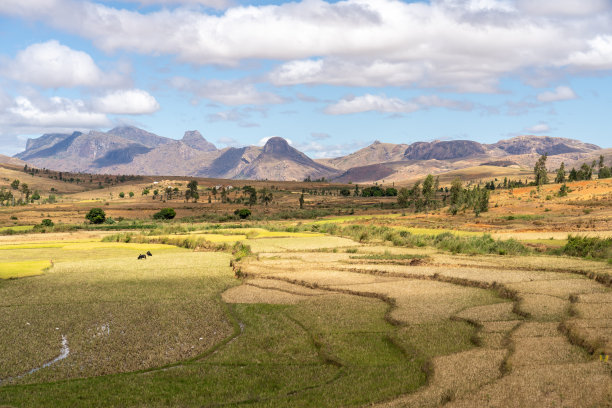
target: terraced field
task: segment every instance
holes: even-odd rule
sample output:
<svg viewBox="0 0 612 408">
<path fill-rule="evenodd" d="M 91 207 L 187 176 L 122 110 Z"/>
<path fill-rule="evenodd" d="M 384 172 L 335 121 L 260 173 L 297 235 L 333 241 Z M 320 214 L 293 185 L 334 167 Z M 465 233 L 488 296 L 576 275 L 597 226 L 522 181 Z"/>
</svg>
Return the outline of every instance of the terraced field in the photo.
<svg viewBox="0 0 612 408">
<path fill-rule="evenodd" d="M 408 259 L 416 251 L 394 248 L 394 254 L 380 257 L 381 248 L 360 246 L 358 251 L 362 256 L 346 253 L 276 252 L 273 247 L 261 252 L 258 261 L 250 260 L 241 265 L 241 271 L 247 278 L 244 285 L 231 290 L 231 301 L 237 302 L 250 297 L 259 301 L 269 298 L 279 302 L 300 302 L 304 295 L 297 288 L 381 299 L 392 306 L 387 319 L 397 327 L 393 337 L 407 353 L 419 350 L 414 329 L 426 327 L 435 332 L 452 322 L 467 322 L 477 329 L 470 339 L 474 347 L 467 350 L 432 357 L 428 384 L 413 393 L 383 402 L 380 406 L 451 406 L 456 407 L 493 406 L 570 406 L 575 407 L 610 406 L 612 402 L 611 364 L 600 361 L 599 356 L 612 354 L 612 290 L 585 276 L 610 273 L 610 269 L 604 263 L 579 261 L 550 257 L 471 257 L 430 253 L 427 260 L 416 257 Z M 287 283 L 293 284 L 292 295 L 286 299 Z M 368 262 L 368 253 L 379 254 Z M 402 259 L 396 255 L 405 251 L 407 256 Z M 428 331 L 425 338 L 436 339 Z"/>
<path fill-rule="evenodd" d="M 495 407 L 612 407 L 612 363 L 599 360 L 600 355 L 612 354 L 612 295 L 609 265 L 602 262 L 547 256 L 450 255 L 432 248 L 406 248 L 364 244 L 345 238 L 320 234 L 272 232 L 258 227 L 174 235 L 175 240 L 206 237 L 211 243 L 230 244 L 238 240 L 249 245 L 254 254 L 230 265 L 231 254 L 148 243 L 101 242 L 94 236 L 69 239 L 58 234 L 44 240 L 21 238 L 0 246 L 0 266 L 20 262 L 54 262 L 38 276 L 0 282 L 0 405 L 21 406 L 268 406 Z M 154 255 L 140 262 L 135 255 L 150 249 Z"/>
</svg>

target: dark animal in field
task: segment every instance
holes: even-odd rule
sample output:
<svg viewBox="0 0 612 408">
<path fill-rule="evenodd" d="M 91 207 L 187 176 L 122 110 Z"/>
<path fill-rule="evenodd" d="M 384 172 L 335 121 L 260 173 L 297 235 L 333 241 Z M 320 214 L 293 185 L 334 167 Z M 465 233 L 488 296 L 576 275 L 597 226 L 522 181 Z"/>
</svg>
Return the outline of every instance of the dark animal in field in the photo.
<svg viewBox="0 0 612 408">
<path fill-rule="evenodd" d="M 146 259 L 146 255 L 142 254 L 141 253 L 138 257 L 138 260 L 142 259 Z"/>
<path fill-rule="evenodd" d="M 152 253 L 149 251 L 147 251 L 146 255 L 148 256 L 152 256 Z"/>
</svg>

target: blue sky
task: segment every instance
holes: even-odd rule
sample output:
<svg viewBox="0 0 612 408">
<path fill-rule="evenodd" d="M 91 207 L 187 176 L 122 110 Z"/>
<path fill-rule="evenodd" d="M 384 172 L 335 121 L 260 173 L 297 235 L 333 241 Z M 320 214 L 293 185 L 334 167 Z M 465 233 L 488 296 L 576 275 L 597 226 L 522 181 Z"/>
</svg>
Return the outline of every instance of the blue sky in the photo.
<svg viewBox="0 0 612 408">
<path fill-rule="evenodd" d="M 305 0 L 296 2 L 229 0 L 82 0 L 1 0 L 0 5 L 0 153 L 12 155 L 24 149 L 27 138 L 50 133 L 109 129 L 120 124 L 134 125 L 166 137 L 180 139 L 185 131 L 196 129 L 219 147 L 258 144 L 270 136 L 281 136 L 312 157 L 332 157 L 347 154 L 376 140 L 395 143 L 436 140 L 469 139 L 487 143 L 522 134 L 532 134 L 574 138 L 612 148 L 612 0 L 437 0 L 428 2 L 383 0 Z"/>
</svg>

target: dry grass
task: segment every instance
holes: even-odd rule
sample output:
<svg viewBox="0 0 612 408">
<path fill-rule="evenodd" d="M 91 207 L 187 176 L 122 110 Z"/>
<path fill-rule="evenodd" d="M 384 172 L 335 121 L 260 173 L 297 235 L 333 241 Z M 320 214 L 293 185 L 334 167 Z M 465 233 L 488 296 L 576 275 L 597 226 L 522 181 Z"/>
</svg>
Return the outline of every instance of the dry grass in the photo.
<svg viewBox="0 0 612 408">
<path fill-rule="evenodd" d="M 569 301 L 554 296 L 548 295 L 522 294 L 520 304 L 520 310 L 529 314 L 534 319 L 538 320 L 557 321 L 561 319 L 565 314 L 569 305 Z"/>
<path fill-rule="evenodd" d="M 501 407 L 519 408 L 524 407 L 575 407 L 580 408 L 609 406 L 612 399 L 612 380 L 609 374 L 609 369 L 602 364 L 596 363 L 545 365 L 538 367 L 531 366 L 516 369 L 510 374 L 490 384 L 484 386 L 473 394 L 461 397 L 444 406 L 450 408 Z"/>
<path fill-rule="evenodd" d="M 466 309 L 457 314 L 458 318 L 466 319 L 471 321 L 482 322 L 507 321 L 516 321 L 520 317 L 513 313 L 513 304 L 509 302 L 504 303 L 500 303 L 489 305 L 478 306 Z"/>
<path fill-rule="evenodd" d="M 302 251 L 309 251 L 321 249 L 329 249 L 351 247 L 359 246 L 359 244 L 349 239 L 330 236 L 325 236 L 321 237 L 308 237 L 286 238 L 271 238 L 267 239 L 251 240 L 249 243 L 254 253 L 267 252 Z"/>
</svg>

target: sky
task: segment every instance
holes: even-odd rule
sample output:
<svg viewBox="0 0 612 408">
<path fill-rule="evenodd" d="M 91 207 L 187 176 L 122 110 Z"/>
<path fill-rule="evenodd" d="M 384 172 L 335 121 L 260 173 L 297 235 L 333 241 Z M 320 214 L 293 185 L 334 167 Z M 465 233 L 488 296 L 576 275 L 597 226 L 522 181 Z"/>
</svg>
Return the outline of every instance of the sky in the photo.
<svg viewBox="0 0 612 408">
<path fill-rule="evenodd" d="M 293 2 L 258 0 L 0 0 L 0 154 L 13 155 L 24 149 L 27 139 L 50 133 L 109 129 L 122 125 L 133 125 L 165 137 L 180 139 L 186 130 L 196 130 L 219 147 L 262 144 L 268 137 L 281 136 L 313 158 L 338 157 L 378 141 L 392 143 L 465 139 L 488 143 L 524 134 L 573 138 L 612 148 L 612 0 L 442 0 L 420 1 L 373 0 L 304 0 Z"/>
</svg>

